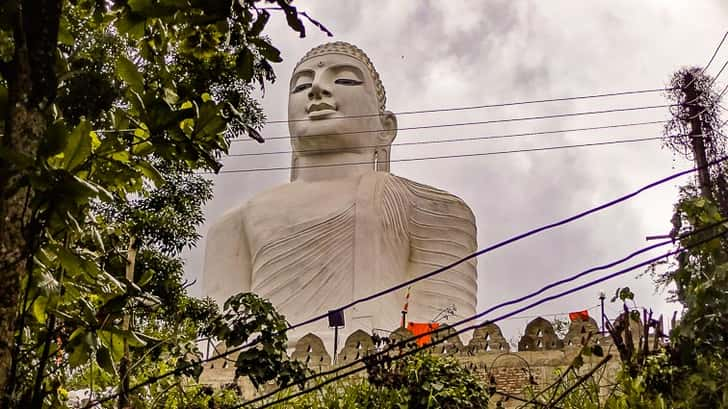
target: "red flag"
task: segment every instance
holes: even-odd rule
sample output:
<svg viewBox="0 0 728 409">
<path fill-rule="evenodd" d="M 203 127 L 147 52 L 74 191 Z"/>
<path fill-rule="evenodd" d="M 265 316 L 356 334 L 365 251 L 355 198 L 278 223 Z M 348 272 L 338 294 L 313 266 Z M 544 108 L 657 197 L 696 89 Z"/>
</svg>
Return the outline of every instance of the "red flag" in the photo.
<svg viewBox="0 0 728 409">
<path fill-rule="evenodd" d="M 571 312 L 569 313 L 569 317 L 571 321 L 581 320 L 586 322 L 589 318 L 588 310 L 582 310 L 584 311 Z"/>
<path fill-rule="evenodd" d="M 416 336 L 430 332 L 435 330 L 439 327 L 439 323 L 421 323 L 409 322 L 407 328 L 415 336 Z M 431 335 L 424 335 L 417 338 L 416 341 L 418 346 L 423 346 L 431 342 Z"/>
</svg>

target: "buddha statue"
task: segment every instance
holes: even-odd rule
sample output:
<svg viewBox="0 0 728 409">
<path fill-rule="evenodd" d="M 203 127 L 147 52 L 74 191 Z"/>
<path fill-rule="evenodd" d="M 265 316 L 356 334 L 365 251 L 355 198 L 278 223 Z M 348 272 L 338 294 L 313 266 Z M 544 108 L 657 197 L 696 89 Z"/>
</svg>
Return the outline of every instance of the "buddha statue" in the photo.
<svg viewBox="0 0 728 409">
<path fill-rule="evenodd" d="M 208 231 L 204 267 L 204 287 L 207 294 L 220 302 L 241 291 L 250 291 L 270 300 L 292 325 L 355 300 L 444 266 L 476 250 L 476 227 L 473 213 L 461 199 L 447 192 L 394 175 L 389 172 L 389 152 L 398 129 L 395 114 L 386 110 L 386 96 L 379 74 L 363 51 L 349 43 L 335 42 L 312 48 L 296 65 L 290 81 L 288 111 L 292 150 L 290 182 L 259 194 L 243 205 L 226 212 Z M 440 274 L 414 284 L 409 291 L 408 321 L 428 322 L 445 310 L 454 306 L 456 318 L 475 314 L 477 286 L 476 260 L 472 259 Z M 402 289 L 345 311 L 346 325 L 344 336 L 357 330 L 393 329 L 399 326 L 407 289 Z M 287 335 L 293 341 L 309 331 L 328 340 L 331 332 L 325 319 Z"/>
</svg>

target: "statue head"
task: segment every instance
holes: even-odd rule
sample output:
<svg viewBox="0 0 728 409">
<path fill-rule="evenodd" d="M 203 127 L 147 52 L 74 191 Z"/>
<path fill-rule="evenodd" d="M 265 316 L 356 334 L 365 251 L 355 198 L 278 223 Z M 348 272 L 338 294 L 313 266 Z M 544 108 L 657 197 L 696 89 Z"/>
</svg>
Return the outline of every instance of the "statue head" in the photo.
<svg viewBox="0 0 728 409">
<path fill-rule="evenodd" d="M 290 82 L 288 112 L 290 133 L 292 138 L 294 174 L 297 158 L 301 155 L 332 154 L 339 152 L 371 152 L 373 166 L 378 170 L 389 171 L 389 148 L 396 135 L 396 119 L 393 113 L 386 111 L 386 94 L 379 75 L 367 55 L 354 45 L 342 42 L 334 42 L 317 46 L 304 55 L 295 68 Z"/>
</svg>

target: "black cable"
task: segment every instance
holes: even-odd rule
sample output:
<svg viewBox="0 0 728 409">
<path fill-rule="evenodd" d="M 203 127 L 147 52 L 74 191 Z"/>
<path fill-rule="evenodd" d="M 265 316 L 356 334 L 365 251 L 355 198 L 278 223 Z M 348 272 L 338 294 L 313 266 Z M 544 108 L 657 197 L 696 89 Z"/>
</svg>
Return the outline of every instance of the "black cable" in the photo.
<svg viewBox="0 0 728 409">
<path fill-rule="evenodd" d="M 390 163 L 413 162 L 428 160 L 449 159 L 471 157 L 487 156 L 544 151 L 611 145 L 642 142 L 681 137 L 686 135 L 674 135 L 665 137 L 650 137 L 587 143 L 567 145 L 561 145 L 546 147 L 516 149 L 514 150 L 496 151 L 476 153 L 407 158 L 389 160 Z M 223 170 L 217 172 L 217 175 L 224 174 L 292 170 L 292 166 L 283 166 L 279 167 L 255 168 Z M 314 165 L 305 165 L 297 166 L 296 169 L 315 168 L 321 168 L 364 165 L 371 164 L 371 161 L 359 161 L 357 162 L 350 162 Z M 213 172 L 200 172 L 200 174 L 213 174 Z"/>
<path fill-rule="evenodd" d="M 710 83 L 709 87 L 712 87 L 715 83 L 719 77 L 728 65 L 728 59 L 727 59 L 719 71 Z"/>
<path fill-rule="evenodd" d="M 474 258 L 544 231 L 552 229 L 569 223 L 605 209 L 632 198 L 647 190 L 688 174 L 695 172 L 703 167 L 697 167 L 675 173 L 644 186 L 632 192 L 602 204 L 561 220 L 530 230 L 477 251 L 454 262 L 430 272 L 367 296 L 360 298 L 342 306 L 336 309 L 345 310 L 357 305 L 374 299 L 414 284 L 425 279 L 430 278 Z M 325 313 L 294 325 L 286 330 L 290 330 L 304 326 L 325 318 L 329 315 Z M 726 160 L 728 156 L 709 162 L 705 167 L 713 166 Z"/>
<path fill-rule="evenodd" d="M 678 172 L 644 186 L 630 193 L 562 220 L 533 229 L 480 250 L 452 263 L 424 275 L 368 296 L 356 300 L 338 309 L 347 309 L 353 306 L 379 297 L 413 284 L 419 281 L 441 273 L 466 261 L 541 232 L 547 230 L 564 225 L 615 205 L 636 196 L 645 191 L 675 179 L 697 171 L 704 167 L 698 167 Z M 182 372 L 198 364 L 202 364 L 228 356 L 257 344 L 260 339 L 256 339 L 251 342 L 228 350 L 218 355 L 204 359 L 196 363 L 191 363 L 150 378 L 128 389 L 129 393 L 165 378 Z M 326 318 L 329 314 L 322 314 L 286 328 L 284 332 L 292 330 Z M 706 168 L 720 163 L 728 159 L 728 156 L 706 163 Z M 113 398 L 113 396 L 109 398 L 104 398 L 91 403 L 96 404 Z"/>
<path fill-rule="evenodd" d="M 697 80 L 698 77 L 703 75 L 714 60 L 727 37 L 728 37 L 728 31 L 726 31 L 718 45 L 715 49 L 710 59 L 706 65 L 702 69 L 699 76 L 693 76 L 690 82 L 682 88 L 686 88 L 690 86 L 693 82 Z M 675 88 L 670 89 L 674 90 Z M 723 68 L 725 68 L 725 64 L 724 66 Z M 721 71 L 722 73 L 722 68 Z M 711 85 L 712 87 L 712 82 Z"/>
<path fill-rule="evenodd" d="M 723 36 L 717 47 L 715 49 L 710 59 L 707 64 L 703 67 L 702 72 L 703 73 L 705 72 L 712 63 L 717 55 L 724 42 L 728 36 L 728 31 L 726 31 Z"/>
<path fill-rule="evenodd" d="M 560 102 L 572 100 L 580 100 L 607 97 L 639 94 L 668 91 L 675 89 L 673 88 L 657 88 L 655 89 L 650 89 L 627 91 L 584 95 L 584 96 L 554 98 L 491 104 L 457 107 L 405 111 L 395 112 L 394 114 L 400 116 L 427 113 L 450 112 L 512 106 L 531 104 L 555 102 Z M 718 53 L 728 35 L 728 30 L 715 49 L 710 59 L 703 69 L 703 72 L 711 65 Z M 374 117 L 382 115 L 381 113 L 372 113 L 374 114 L 355 115 L 332 118 L 333 119 L 346 119 L 351 118 Z M 296 120 L 276 120 L 268 121 L 267 124 L 276 124 L 308 121 L 308 119 L 298 119 Z"/>
<path fill-rule="evenodd" d="M 576 132 L 607 129 L 659 124 L 666 123 L 666 119 L 657 121 L 647 121 L 589 127 L 575 128 L 556 130 L 528 132 L 460 138 L 440 140 L 433 140 L 410 142 L 396 143 L 389 145 L 368 145 L 356 146 L 356 149 L 403 146 L 435 144 L 461 142 L 465 142 L 481 140 L 504 139 L 517 137 Z M 292 154 L 293 150 L 286 150 L 282 151 L 276 151 L 252 153 L 230 154 L 225 157 L 244 157 L 270 155 L 285 154 Z M 298 153 L 320 153 L 348 151 L 352 149 L 340 148 L 330 148 L 326 149 L 306 149 L 295 151 Z"/>
<path fill-rule="evenodd" d="M 620 112 L 625 112 L 663 108 L 677 106 L 680 104 L 665 104 L 663 105 L 655 105 L 601 110 L 589 111 L 555 114 L 525 117 L 509 118 L 490 120 L 431 125 L 414 126 L 398 128 L 397 131 L 404 131 L 430 129 L 449 127 L 479 125 L 499 123 L 505 123 L 534 120 L 550 119 L 591 115 L 595 115 Z M 341 132 L 336 134 L 338 136 L 343 135 L 364 134 L 388 131 L 384 129 L 372 129 L 370 130 Z M 286 139 L 291 139 L 291 135 L 266 137 L 265 140 Z M 244 142 L 253 140 L 246 138 L 232 138 L 230 142 Z M 322 136 L 327 136 L 330 134 L 314 134 L 297 137 L 304 138 Z"/>
<path fill-rule="evenodd" d="M 726 234 L 728 230 L 724 230 L 719 233 L 692 244 L 660 255 L 615 272 L 553 295 L 538 300 L 528 305 L 500 316 L 492 320 L 487 320 L 482 323 L 472 325 L 445 335 L 428 344 L 409 350 L 404 353 L 392 358 L 392 360 L 400 359 L 423 350 L 437 345 L 464 332 L 476 329 L 486 324 L 495 323 L 549 301 L 563 297 L 645 266 L 650 265 L 660 260 L 674 255 L 717 238 Z M 366 369 L 366 367 L 361 367 L 326 380 L 315 386 L 262 405 L 257 409 L 262 409 L 320 389 L 327 384 L 339 380 Z M 377 357 L 387 353 L 396 348 L 400 348 L 422 336 L 433 335 L 450 329 L 466 321 L 464 320 L 448 327 L 436 329 L 427 333 L 411 337 L 374 354 L 370 357 Z M 639 252 L 643 252 L 656 246 L 653 245 L 639 251 L 621 260 L 602 266 L 587 270 L 587 272 L 602 269 L 621 263 Z M 358 360 L 333 370 L 319 373 L 315 377 L 329 375 L 351 366 L 363 362 L 363 360 Z M 468 318 L 468 321 L 479 318 L 486 314 L 510 303 L 519 302 L 514 300 L 497 306 Z M 232 409 L 244 407 L 260 401 L 264 398 L 260 397 L 232 407 Z M 545 290 L 542 289 L 536 292 L 520 298 L 521 301 L 539 294 Z M 561 281 L 571 281 L 582 276 L 587 273 L 583 272 Z M 707 227 L 682 235 L 686 237 L 706 229 Z M 556 286 L 558 282 L 543 288 Z M 722 222 L 711 225 L 710 227 L 715 227 Z M 270 397 L 272 394 L 265 394 L 265 398 Z M 276 394 L 285 388 L 281 388 L 275 392 Z M 669 244 L 671 240 L 660 245 Z"/>
<path fill-rule="evenodd" d="M 543 103 L 558 102 L 599 98 L 640 94 L 669 91 L 673 89 L 670 88 L 658 88 L 654 89 L 649 89 L 617 92 L 594 94 L 581 96 L 544 99 L 490 104 L 456 107 L 427 109 L 395 112 L 395 115 L 400 116 L 427 113 L 433 113 L 448 112 L 472 110 L 522 105 Z M 336 117 L 330 119 L 342 119 L 361 118 L 382 116 L 382 113 L 374 113 L 370 114 L 365 114 Z M 268 124 L 275 124 L 310 121 L 307 119 L 295 119 L 293 120 L 275 120 L 265 122 Z"/>
<path fill-rule="evenodd" d="M 642 248 L 616 261 L 592 268 L 566 278 L 547 285 L 538 290 L 520 298 L 501 303 L 489 309 L 454 323 L 449 327 L 451 328 L 479 318 L 494 311 L 510 305 L 517 304 L 539 295 L 553 288 L 576 280 L 594 272 L 608 269 L 625 262 L 639 255 L 674 242 L 691 236 L 713 228 L 723 223 L 724 219 L 693 231 L 685 233 L 679 236 L 674 240 L 671 239 Z M 305 379 L 304 382 L 335 373 L 364 361 L 364 358 L 350 362 L 350 363 L 325 372 L 321 372 Z M 399 344 L 403 346 L 423 336 L 434 334 L 438 331 L 436 329 L 425 334 L 421 334 L 399 342 Z M 280 389 L 255 399 L 252 403 L 262 400 L 275 394 L 284 388 Z"/>
</svg>

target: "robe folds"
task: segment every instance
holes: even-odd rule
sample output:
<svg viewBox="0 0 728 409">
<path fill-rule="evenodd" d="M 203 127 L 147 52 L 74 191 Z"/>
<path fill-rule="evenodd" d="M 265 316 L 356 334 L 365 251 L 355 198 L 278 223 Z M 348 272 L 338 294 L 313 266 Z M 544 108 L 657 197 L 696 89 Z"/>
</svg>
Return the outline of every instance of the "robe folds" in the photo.
<svg viewBox="0 0 728 409">
<path fill-rule="evenodd" d="M 256 197 L 247 205 L 229 212 L 210 230 L 206 252 L 204 279 L 206 292 L 221 303 L 228 296 L 241 291 L 251 291 L 271 301 L 292 325 L 450 264 L 476 250 L 476 228 L 473 214 L 464 202 L 452 194 L 387 173 L 373 171 L 352 179 L 350 189 L 342 189 L 342 197 L 333 206 L 321 206 L 322 212 L 316 212 L 316 196 L 300 203 L 290 203 L 278 216 L 269 201 L 265 202 L 265 217 L 256 215 Z M 454 310 L 449 322 L 475 313 L 477 288 L 476 258 L 473 258 L 437 275 L 413 284 L 410 289 L 408 321 L 427 322 L 439 316 L 446 310 Z M 345 311 L 347 334 L 361 328 L 369 333 L 377 329 L 392 330 L 399 326 L 407 289 L 403 288 Z M 311 332 L 329 339 L 326 319 L 299 332 Z M 275 200 L 286 200 L 285 187 L 270 194 Z M 308 206 L 300 218 L 296 212 L 296 206 Z M 266 222 L 266 229 L 261 229 L 256 223 Z"/>
</svg>

